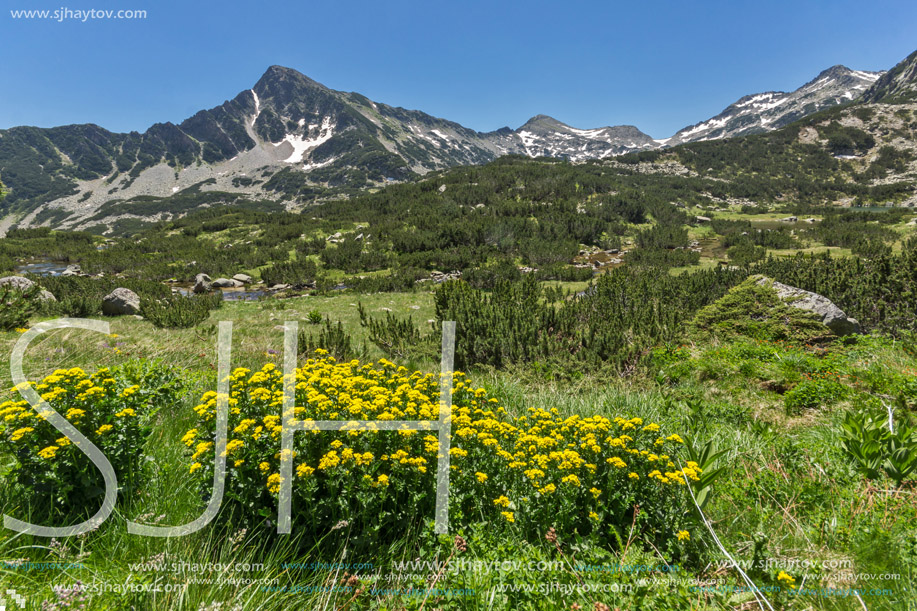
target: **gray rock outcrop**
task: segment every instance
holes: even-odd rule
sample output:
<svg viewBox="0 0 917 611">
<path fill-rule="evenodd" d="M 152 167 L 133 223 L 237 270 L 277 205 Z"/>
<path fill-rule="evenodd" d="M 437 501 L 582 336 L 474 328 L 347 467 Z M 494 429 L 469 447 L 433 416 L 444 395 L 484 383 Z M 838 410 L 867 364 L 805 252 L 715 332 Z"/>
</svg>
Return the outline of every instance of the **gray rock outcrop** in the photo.
<svg viewBox="0 0 917 611">
<path fill-rule="evenodd" d="M 838 336 L 860 333 L 860 327 L 857 320 L 849 317 L 834 303 L 822 295 L 784 284 L 767 277 L 759 275 L 755 278 L 758 285 L 769 286 L 775 289 L 779 297 L 792 307 L 811 312 L 820 318 L 822 323 L 832 330 Z"/>
<path fill-rule="evenodd" d="M 10 286 L 14 289 L 20 291 L 25 291 L 31 288 L 34 284 L 34 282 L 24 277 L 18 276 L 11 276 L 0 278 L 0 286 Z"/>
<path fill-rule="evenodd" d="M 219 278 L 214 280 L 212 284 L 212 288 L 238 288 L 243 286 L 243 283 L 237 280 L 233 279 Z"/>
<path fill-rule="evenodd" d="M 208 274 L 200 273 L 195 276 L 195 283 L 192 289 L 192 293 L 199 294 L 209 292 L 212 287 L 212 281 Z"/>
<path fill-rule="evenodd" d="M 140 299 L 138 295 L 129 289 L 119 287 L 103 298 L 102 309 L 103 314 L 112 316 L 117 315 L 132 315 L 139 314 L 140 310 Z"/>
<path fill-rule="evenodd" d="M 26 278 L 19 276 L 12 276 L 8 277 L 0 278 L 0 286 L 10 286 L 16 290 L 21 291 L 25 291 L 31 289 L 35 284 L 34 282 Z M 53 294 L 47 290 L 41 289 L 38 294 L 38 299 L 41 301 L 47 301 L 56 302 L 57 300 Z"/>
</svg>

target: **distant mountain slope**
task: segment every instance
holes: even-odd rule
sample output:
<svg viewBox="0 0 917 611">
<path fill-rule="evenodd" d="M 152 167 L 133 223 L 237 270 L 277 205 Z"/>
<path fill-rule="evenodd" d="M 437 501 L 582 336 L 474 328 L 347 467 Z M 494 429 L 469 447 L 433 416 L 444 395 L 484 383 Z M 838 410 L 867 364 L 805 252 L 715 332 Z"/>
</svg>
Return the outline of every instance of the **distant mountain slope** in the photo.
<svg viewBox="0 0 917 611">
<path fill-rule="evenodd" d="M 509 154 L 583 161 L 659 149 L 679 144 L 770 131 L 820 110 L 854 100 L 868 87 L 874 99 L 907 96 L 913 84 L 914 55 L 885 76 L 834 66 L 792 93 L 772 92 L 743 97 L 714 118 L 682 130 L 669 139 L 655 140 L 632 125 L 580 130 L 545 115 L 537 115 L 516 130 L 505 128 L 485 134 L 425 113 L 375 102 L 360 94 L 332 90 L 292 69 L 272 65 L 252 88 L 214 108 L 200 111 L 179 124 L 157 123 L 144 132 L 114 133 L 95 125 L 73 125 L 46 129 L 22 126 L 0 131 L 0 174 L 11 192 L 0 208 L 0 228 L 12 225 L 103 229 L 107 226 L 149 223 L 201 207 L 229 203 L 294 208 L 317 199 L 348 197 L 363 189 L 409 180 L 431 171 L 461 165 L 478 165 Z"/>
<path fill-rule="evenodd" d="M 687 143 L 680 146 L 635 154 L 619 160 L 652 170 L 666 166 L 690 172 L 697 176 L 730 184 L 732 192 L 751 206 L 761 202 L 791 205 L 890 206 L 917 207 L 917 102 L 897 104 L 861 103 L 834 107 L 806 117 L 777 130 L 736 138 Z"/>
<path fill-rule="evenodd" d="M 617 126 L 585 130 L 572 127 L 545 115 L 536 115 L 514 132 L 521 141 L 521 150 L 512 151 L 532 157 L 542 156 L 564 158 L 574 161 L 604 158 L 659 146 L 652 138 L 633 126 Z"/>
<path fill-rule="evenodd" d="M 481 133 L 427 114 L 375 102 L 360 94 L 334 91 L 292 69 L 272 65 L 252 88 L 217 107 L 199 112 L 177 125 L 170 123 L 155 124 L 143 133 L 117 134 L 93 125 L 75 125 L 49 129 L 19 127 L 0 131 L 0 172 L 12 190 L 5 209 L 20 216 L 19 225 L 93 226 L 104 217 L 143 217 L 134 211 L 151 209 L 150 198 L 168 198 L 177 193 L 194 194 L 202 205 L 213 205 L 222 199 L 237 201 L 239 195 L 253 199 L 306 200 L 411 178 L 427 172 L 452 166 L 482 164 L 506 154 L 563 157 L 576 161 L 610 156 L 658 146 L 650 137 L 631 126 L 580 130 L 538 115 L 519 129 Z"/>
<path fill-rule="evenodd" d="M 855 100 L 881 76 L 882 72 L 868 72 L 852 70 L 843 66 L 836 65 L 820 73 L 817 77 L 793 92 L 768 92 L 745 96 L 711 119 L 683 129 L 664 142 L 669 146 L 696 141 L 727 138 L 773 130 L 829 107 Z"/>
<path fill-rule="evenodd" d="M 879 78 L 872 87 L 864 93 L 862 100 L 866 102 L 907 102 L 917 100 L 917 50 Z"/>
</svg>

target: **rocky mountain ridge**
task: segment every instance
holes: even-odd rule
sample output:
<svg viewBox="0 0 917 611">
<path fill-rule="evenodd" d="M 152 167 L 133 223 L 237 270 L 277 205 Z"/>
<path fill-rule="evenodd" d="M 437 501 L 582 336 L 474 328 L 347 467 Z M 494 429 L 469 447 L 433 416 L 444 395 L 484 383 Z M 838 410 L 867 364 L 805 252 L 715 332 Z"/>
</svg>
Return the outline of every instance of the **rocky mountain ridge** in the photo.
<svg viewBox="0 0 917 611">
<path fill-rule="evenodd" d="M 767 92 L 744 96 L 711 119 L 683 129 L 663 142 L 668 146 L 690 142 L 734 137 L 778 129 L 794 121 L 824 109 L 858 99 L 884 73 L 859 71 L 836 65 L 822 72 L 814 79 L 792 92 Z"/>
<path fill-rule="evenodd" d="M 201 111 L 179 124 L 160 123 L 141 133 L 115 134 L 95 125 L 76 125 L 47 129 L 20 127 L 0 131 L 0 174 L 11 191 L 0 213 L 5 225 L 93 228 L 101 221 L 166 218 L 187 208 L 236 202 L 272 202 L 291 208 L 313 199 L 346 196 L 361 189 L 402 181 L 452 166 L 482 164 L 506 154 L 562 158 L 576 162 L 674 146 L 678 144 L 771 131 L 817 111 L 858 99 L 864 92 L 872 98 L 905 92 L 913 80 L 913 55 L 886 75 L 834 66 L 792 93 L 770 92 L 744 97 L 710 120 L 686 128 L 667 139 L 657 140 L 630 125 L 581 130 L 544 115 L 537 115 L 515 130 L 509 128 L 483 133 L 425 113 L 375 102 L 360 94 L 335 91 L 291 69 L 272 65 L 252 88 L 214 108 Z"/>
</svg>

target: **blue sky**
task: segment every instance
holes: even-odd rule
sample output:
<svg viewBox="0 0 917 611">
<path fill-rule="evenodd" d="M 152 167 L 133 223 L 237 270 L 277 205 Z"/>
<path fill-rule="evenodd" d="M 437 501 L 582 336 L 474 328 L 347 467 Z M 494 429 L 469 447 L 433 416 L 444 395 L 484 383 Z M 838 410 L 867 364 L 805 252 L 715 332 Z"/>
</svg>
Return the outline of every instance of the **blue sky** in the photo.
<svg viewBox="0 0 917 611">
<path fill-rule="evenodd" d="M 868 71 L 888 68 L 917 48 L 917 4 L 911 0 L 870 2 L 834 1 L 623 2 L 570 0 L 558 2 L 404 0 L 364 1 L 267 0 L 263 2 L 146 0 L 4 0 L 0 21 L 0 127 L 93 122 L 115 131 L 142 131 L 155 122 L 178 122 L 200 109 L 213 107 L 251 87 L 270 64 L 292 67 L 336 90 L 357 91 L 375 100 L 428 112 L 482 131 L 518 126 L 539 112 L 581 128 L 630 123 L 657 138 L 670 136 L 681 127 L 710 117 L 742 95 L 769 90 L 792 90 L 834 63 Z M 86 22 L 12 19 L 10 9 L 140 9 L 148 12 L 146 20 L 91 20 Z"/>
</svg>

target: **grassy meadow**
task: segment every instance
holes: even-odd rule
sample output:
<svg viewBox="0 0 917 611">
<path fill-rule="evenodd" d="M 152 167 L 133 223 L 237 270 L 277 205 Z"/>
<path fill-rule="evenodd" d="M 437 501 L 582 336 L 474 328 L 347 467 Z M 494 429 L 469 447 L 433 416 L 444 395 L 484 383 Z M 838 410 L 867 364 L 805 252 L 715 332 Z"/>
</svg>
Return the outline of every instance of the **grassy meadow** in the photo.
<svg viewBox="0 0 917 611">
<path fill-rule="evenodd" d="M 915 344 L 870 335 L 824 348 L 743 339 L 685 344 L 655 351 L 640 370 L 627 377 L 561 376 L 539 368 L 477 369 L 467 373 L 515 417 L 534 407 L 570 415 L 639 418 L 711 446 L 719 456 L 706 467 L 721 470 L 704 511 L 710 530 L 699 515 L 688 516 L 690 540 L 677 542 L 678 552 L 662 551 L 636 527 L 620 530 L 618 544 L 603 547 L 591 536 L 548 522 L 529 526 L 549 537 L 531 537 L 521 526 L 480 516 L 440 537 L 432 533 L 432 515 L 411 524 L 397 538 L 369 547 L 347 526 L 325 532 L 279 536 L 267 525 L 242 526 L 225 510 L 214 524 L 192 535 L 162 539 L 127 534 L 126 520 L 178 525 L 196 518 L 203 509 L 202 493 L 188 473 L 188 449 L 180 440 L 196 422 L 193 406 L 204 392 L 215 388 L 215 335 L 208 330 L 218 320 L 234 321 L 233 366 L 254 369 L 281 360 L 283 321 L 296 320 L 308 331 L 308 314 L 316 310 L 346 328 L 360 344 L 368 342 L 355 305 L 413 320 L 421 327 L 434 317 L 430 293 L 412 292 L 226 303 L 193 329 L 161 329 L 130 316 L 110 319 L 112 337 L 72 330 L 50 332 L 34 343 L 26 361 L 27 376 L 37 380 L 60 368 L 83 367 L 87 372 L 140 359 L 170 367 L 183 386 L 178 401 L 157 414 L 144 450 L 143 476 L 135 493 L 124 497 L 105 526 L 87 535 L 50 541 L 5 530 L 0 537 L 0 580 L 27 597 L 31 608 L 140 609 L 721 609 L 754 608 L 759 604 L 724 552 L 728 552 L 761 591 L 760 605 L 791 609 L 908 609 L 917 606 L 912 587 L 917 558 L 917 490 L 907 484 L 897 488 L 887 477 L 864 479 L 841 448 L 843 412 L 854 403 L 885 392 L 881 380 L 901 379 L 902 388 L 913 388 L 917 376 Z M 845 391 L 813 408 L 788 409 L 785 389 L 818 372 L 830 372 Z M 6 485 L 0 495 L 4 514 L 24 518 L 31 503 Z M 3 351 L 8 354 L 20 334 L 15 331 L 2 334 Z M 422 359 L 409 365 L 435 372 L 436 362 Z M 461 550 L 454 547 L 456 534 L 465 539 Z M 5 455 L 1 474 L 14 462 Z M 380 358 L 377 348 L 371 347 L 368 358 Z"/>
</svg>

